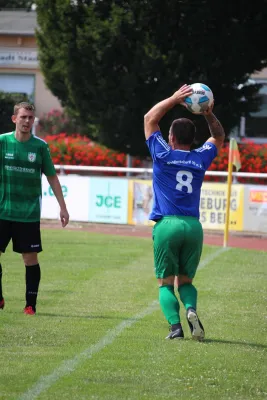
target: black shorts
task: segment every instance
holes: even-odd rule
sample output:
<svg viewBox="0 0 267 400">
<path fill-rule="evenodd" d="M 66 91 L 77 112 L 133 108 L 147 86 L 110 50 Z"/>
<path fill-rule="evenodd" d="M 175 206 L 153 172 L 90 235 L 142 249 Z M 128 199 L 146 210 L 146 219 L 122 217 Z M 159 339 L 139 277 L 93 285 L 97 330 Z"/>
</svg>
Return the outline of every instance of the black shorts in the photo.
<svg viewBox="0 0 267 400">
<path fill-rule="evenodd" d="M 38 253 L 42 251 L 41 237 L 40 226 L 40 221 L 36 222 L 20 222 L 4 220 L 0 219 L 0 252 L 4 253 L 11 239 L 13 244 L 13 251 L 19 253 L 31 253 L 36 252 Z"/>
</svg>

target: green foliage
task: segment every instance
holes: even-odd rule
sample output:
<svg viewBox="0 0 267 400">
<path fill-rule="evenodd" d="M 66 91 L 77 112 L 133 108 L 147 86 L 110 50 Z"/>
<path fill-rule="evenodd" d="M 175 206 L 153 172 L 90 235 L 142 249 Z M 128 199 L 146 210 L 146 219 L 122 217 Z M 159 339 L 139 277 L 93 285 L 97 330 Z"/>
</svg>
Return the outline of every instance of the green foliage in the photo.
<svg viewBox="0 0 267 400">
<path fill-rule="evenodd" d="M 69 117 L 64 111 L 56 110 L 51 110 L 51 111 L 43 115 L 39 120 L 37 128 L 37 132 L 38 136 L 55 135 L 61 133 L 69 134 L 71 135 L 81 131 L 80 130 L 75 120 Z"/>
<path fill-rule="evenodd" d="M 11 117 L 13 114 L 13 109 L 15 104 L 19 102 L 25 101 L 29 101 L 28 97 L 24 95 L 22 95 L 18 93 L 12 93 L 0 92 L 0 123 L 1 129 L 0 134 L 11 131 L 14 129 L 14 125 L 11 119 Z"/>
<path fill-rule="evenodd" d="M 187 0 L 180 2 L 173 0 L 166 2 L 158 0 L 125 0 L 102 1 L 77 0 L 76 4 L 67 0 L 37 0 L 37 8 L 39 29 L 37 35 L 40 52 L 40 64 L 49 88 L 84 126 L 97 126 L 99 130 L 99 140 L 107 146 L 136 155 L 147 154 L 143 133 L 143 115 L 157 102 L 169 96 L 183 83 L 203 82 L 209 85 L 214 93 L 216 103 L 215 112 L 222 122 L 227 134 L 238 122 L 242 112 L 248 113 L 257 109 L 257 102 L 254 98 L 259 86 L 248 87 L 238 90 L 237 86 L 245 81 L 256 70 L 260 70 L 267 65 L 266 49 L 267 33 L 265 0 L 256 0 L 241 7 L 230 0 L 222 1 L 204 0 L 200 3 Z M 199 129 L 198 143 L 203 142 L 208 135 L 208 129 L 202 117 L 196 117 L 181 108 L 177 107 L 162 120 L 161 129 L 167 134 L 171 119 L 186 115 L 195 121 Z M 239 102 L 244 95 L 248 102 Z"/>
</svg>

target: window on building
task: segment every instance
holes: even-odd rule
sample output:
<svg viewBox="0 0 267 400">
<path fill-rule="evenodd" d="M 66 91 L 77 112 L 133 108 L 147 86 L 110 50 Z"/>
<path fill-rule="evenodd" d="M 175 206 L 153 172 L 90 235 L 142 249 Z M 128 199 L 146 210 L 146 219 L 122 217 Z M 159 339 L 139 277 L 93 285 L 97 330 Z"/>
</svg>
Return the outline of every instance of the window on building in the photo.
<svg viewBox="0 0 267 400">
<path fill-rule="evenodd" d="M 24 74 L 0 73 L 0 91 L 11 93 L 16 93 L 27 94 L 30 100 L 32 101 L 34 100 L 35 80 L 35 76 L 30 74 Z"/>
<path fill-rule="evenodd" d="M 256 83 L 260 83 L 264 86 L 259 90 L 259 95 L 261 99 L 261 105 L 260 109 L 256 112 L 251 114 L 250 116 L 246 118 L 246 136 L 249 137 L 266 138 L 267 141 L 267 79 L 254 79 Z"/>
</svg>

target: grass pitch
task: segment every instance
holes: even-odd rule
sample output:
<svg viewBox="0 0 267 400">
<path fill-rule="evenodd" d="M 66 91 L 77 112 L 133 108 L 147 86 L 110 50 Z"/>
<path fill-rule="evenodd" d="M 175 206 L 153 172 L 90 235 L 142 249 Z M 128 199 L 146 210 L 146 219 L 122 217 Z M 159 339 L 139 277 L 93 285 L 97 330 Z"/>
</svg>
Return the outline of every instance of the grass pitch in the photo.
<svg viewBox="0 0 267 400">
<path fill-rule="evenodd" d="M 194 281 L 199 293 L 198 311 L 206 331 L 206 342 L 200 343 L 191 340 L 182 305 L 181 314 L 186 339 L 182 341 L 165 341 L 169 329 L 157 302 L 158 292 L 153 270 L 152 243 L 150 239 L 114 236 L 64 230 L 43 230 L 43 251 L 40 255 L 42 276 L 36 317 L 23 315 L 25 285 L 24 281 L 25 269 L 19 255 L 12 253 L 11 245 L 2 257 L 4 294 L 6 302 L 5 310 L 0 312 L 0 400 L 27 399 L 53 400 L 118 399 L 138 400 L 143 399 L 220 399 L 267 399 L 267 360 L 266 278 L 267 252 L 236 249 L 223 250 L 217 247 L 204 246 L 201 266 Z"/>
</svg>

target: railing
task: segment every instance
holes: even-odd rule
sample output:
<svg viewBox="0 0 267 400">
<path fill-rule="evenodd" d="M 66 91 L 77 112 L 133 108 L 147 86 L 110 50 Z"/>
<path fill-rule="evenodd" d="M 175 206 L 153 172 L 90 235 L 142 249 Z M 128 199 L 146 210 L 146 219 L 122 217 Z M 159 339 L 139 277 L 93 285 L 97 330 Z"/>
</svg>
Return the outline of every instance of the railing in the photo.
<svg viewBox="0 0 267 400">
<path fill-rule="evenodd" d="M 138 168 L 116 167 L 112 167 L 90 166 L 84 166 L 62 165 L 55 165 L 55 169 L 64 175 L 66 170 L 68 171 L 72 171 L 77 173 L 82 172 L 82 173 L 87 172 L 115 172 L 113 173 L 119 172 L 127 174 L 134 173 L 143 174 L 147 176 L 153 172 L 153 168 Z M 267 173 L 235 172 L 231 173 L 235 177 L 246 178 L 250 178 L 267 179 Z M 218 176 L 227 177 L 228 173 L 227 171 L 206 171 L 205 175 L 210 176 Z"/>
</svg>

